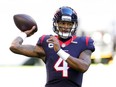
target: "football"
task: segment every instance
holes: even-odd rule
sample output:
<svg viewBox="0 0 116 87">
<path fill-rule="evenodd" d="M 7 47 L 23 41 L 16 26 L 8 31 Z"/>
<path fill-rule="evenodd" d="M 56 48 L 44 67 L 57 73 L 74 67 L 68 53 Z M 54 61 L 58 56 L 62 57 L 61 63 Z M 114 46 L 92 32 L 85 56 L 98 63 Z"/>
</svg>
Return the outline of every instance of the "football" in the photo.
<svg viewBox="0 0 116 87">
<path fill-rule="evenodd" d="M 18 29 L 19 29 L 23 32 L 30 29 L 34 26 L 36 26 L 36 28 L 34 32 L 37 32 L 37 28 L 38 30 L 36 22 L 30 15 L 24 14 L 15 14 L 13 17 L 14 22 Z"/>
</svg>

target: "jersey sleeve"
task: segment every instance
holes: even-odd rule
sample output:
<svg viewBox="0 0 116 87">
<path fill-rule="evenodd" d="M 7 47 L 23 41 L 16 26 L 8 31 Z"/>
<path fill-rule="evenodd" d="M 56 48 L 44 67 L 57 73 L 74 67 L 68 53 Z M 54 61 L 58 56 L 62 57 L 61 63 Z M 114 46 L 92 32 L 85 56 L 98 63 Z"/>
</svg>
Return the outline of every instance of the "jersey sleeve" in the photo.
<svg viewBox="0 0 116 87">
<path fill-rule="evenodd" d="M 91 50 L 93 53 L 95 51 L 94 40 L 90 37 L 85 37 L 85 41 L 86 47 L 87 50 Z"/>
<path fill-rule="evenodd" d="M 36 44 L 38 46 L 42 46 L 42 44 L 46 35 L 42 35 L 39 39 Z"/>
</svg>

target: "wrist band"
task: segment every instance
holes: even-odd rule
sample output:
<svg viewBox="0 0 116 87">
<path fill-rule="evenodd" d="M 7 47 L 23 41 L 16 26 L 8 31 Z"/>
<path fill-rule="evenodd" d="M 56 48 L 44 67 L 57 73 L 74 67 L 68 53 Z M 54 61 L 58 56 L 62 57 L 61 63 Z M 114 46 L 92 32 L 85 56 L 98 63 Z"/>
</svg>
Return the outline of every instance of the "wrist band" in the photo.
<svg viewBox="0 0 116 87">
<path fill-rule="evenodd" d="M 27 37 L 26 33 L 22 32 L 19 34 L 19 38 L 20 36 L 23 40 Z"/>
<path fill-rule="evenodd" d="M 57 52 L 58 56 L 60 56 L 63 60 L 67 60 L 67 59 L 70 55 L 63 50 L 61 49 Z"/>
</svg>

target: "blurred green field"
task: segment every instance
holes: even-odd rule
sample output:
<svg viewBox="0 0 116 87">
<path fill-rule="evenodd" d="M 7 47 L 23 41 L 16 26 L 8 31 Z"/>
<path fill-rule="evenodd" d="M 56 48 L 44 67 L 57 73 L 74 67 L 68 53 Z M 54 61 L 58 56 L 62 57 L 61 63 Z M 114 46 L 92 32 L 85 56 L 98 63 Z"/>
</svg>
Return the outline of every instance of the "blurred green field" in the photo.
<svg viewBox="0 0 116 87">
<path fill-rule="evenodd" d="M 46 79 L 46 71 L 44 66 L 0 66 L 0 87 L 44 87 L 44 86 Z M 115 81 L 114 78 L 116 77 L 115 73 L 116 73 L 115 69 L 115 65 L 114 64 L 108 65 L 96 64 L 98 65 L 91 65 L 88 71 L 84 74 L 83 85 L 82 87 L 115 87 L 116 85 L 114 81 Z"/>
</svg>

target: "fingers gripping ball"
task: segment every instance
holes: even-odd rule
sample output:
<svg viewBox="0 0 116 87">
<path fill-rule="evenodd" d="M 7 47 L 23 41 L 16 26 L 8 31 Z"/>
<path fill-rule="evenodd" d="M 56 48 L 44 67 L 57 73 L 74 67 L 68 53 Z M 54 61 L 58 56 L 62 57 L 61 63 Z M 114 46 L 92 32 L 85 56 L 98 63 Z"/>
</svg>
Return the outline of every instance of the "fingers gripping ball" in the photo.
<svg viewBox="0 0 116 87">
<path fill-rule="evenodd" d="M 37 27 L 36 21 L 30 16 L 26 14 L 17 14 L 13 16 L 14 22 L 18 29 L 19 29 L 24 32 L 25 31 L 30 29 L 34 26 L 36 26 L 36 28 L 34 32 L 37 32 L 38 28 Z"/>
</svg>

